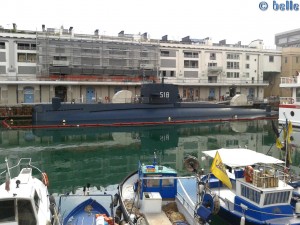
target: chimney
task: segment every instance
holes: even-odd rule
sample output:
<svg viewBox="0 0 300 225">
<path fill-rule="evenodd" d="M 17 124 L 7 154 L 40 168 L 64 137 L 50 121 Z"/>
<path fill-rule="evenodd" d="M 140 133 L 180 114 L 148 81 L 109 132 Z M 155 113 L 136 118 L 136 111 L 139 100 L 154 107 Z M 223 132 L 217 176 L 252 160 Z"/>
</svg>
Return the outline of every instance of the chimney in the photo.
<svg viewBox="0 0 300 225">
<path fill-rule="evenodd" d="M 17 29 L 17 27 L 16 23 L 13 23 L 13 30 L 16 31 Z"/>
<path fill-rule="evenodd" d="M 98 36 L 99 34 L 99 30 L 97 29 L 94 31 L 94 35 Z"/>
<path fill-rule="evenodd" d="M 45 26 L 46 25 L 42 24 L 42 31 L 45 32 Z"/>
</svg>

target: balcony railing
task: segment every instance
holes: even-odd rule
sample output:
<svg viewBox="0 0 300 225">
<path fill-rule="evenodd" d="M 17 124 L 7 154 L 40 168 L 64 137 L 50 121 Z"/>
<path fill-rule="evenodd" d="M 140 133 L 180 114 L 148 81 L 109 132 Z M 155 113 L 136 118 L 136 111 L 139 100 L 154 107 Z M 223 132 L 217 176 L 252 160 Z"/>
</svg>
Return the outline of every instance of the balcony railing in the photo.
<svg viewBox="0 0 300 225">
<path fill-rule="evenodd" d="M 223 69 L 223 67 L 213 66 L 212 67 L 208 67 L 207 71 L 210 72 L 216 72 L 224 70 Z"/>
<path fill-rule="evenodd" d="M 281 84 L 295 84 L 300 83 L 300 80 L 299 76 L 293 76 L 291 77 L 283 77 L 279 78 L 281 79 Z"/>
<path fill-rule="evenodd" d="M 280 104 L 284 105 L 289 104 L 294 104 L 295 102 L 294 98 L 292 97 L 280 97 Z M 300 102 L 300 99 L 297 98 L 297 102 L 299 100 Z"/>
</svg>

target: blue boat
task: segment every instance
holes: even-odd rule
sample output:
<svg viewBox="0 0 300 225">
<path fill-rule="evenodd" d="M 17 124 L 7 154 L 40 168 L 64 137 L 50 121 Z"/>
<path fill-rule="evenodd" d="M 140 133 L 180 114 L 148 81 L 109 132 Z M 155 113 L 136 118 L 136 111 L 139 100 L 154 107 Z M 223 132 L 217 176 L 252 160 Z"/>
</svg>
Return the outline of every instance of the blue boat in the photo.
<svg viewBox="0 0 300 225">
<path fill-rule="evenodd" d="M 81 224 L 90 225 L 113 225 L 118 221 L 115 216 L 114 213 L 114 198 L 112 194 L 90 194 L 88 193 L 84 195 L 78 194 L 68 194 L 59 196 L 58 215 L 61 225 L 77 225 Z"/>
<path fill-rule="evenodd" d="M 142 224 L 155 225 L 159 224 L 182 225 L 193 224 L 195 225 L 206 224 L 211 220 L 211 216 L 217 213 L 219 204 L 217 197 L 207 193 L 203 196 L 202 200 L 198 202 L 199 197 L 198 180 L 197 169 L 199 165 L 196 159 L 192 157 L 186 157 L 184 164 L 188 170 L 195 173 L 195 175 L 181 177 L 177 175 L 177 171 L 166 166 L 158 165 L 155 157 L 152 164 L 143 164 L 139 163 L 138 170 L 129 175 L 119 186 L 119 200 L 123 216 L 122 220 L 131 225 L 138 224 Z"/>
<path fill-rule="evenodd" d="M 88 124 L 109 125 L 114 124 L 119 126 L 140 125 L 145 123 L 150 124 L 181 123 L 193 123 L 206 120 L 221 120 L 244 119 L 263 118 L 278 115 L 278 112 L 273 112 L 270 107 L 263 109 L 257 109 L 240 107 L 214 103 L 197 101 L 191 102 L 186 102 L 181 99 L 177 85 L 163 83 L 144 83 L 141 88 L 141 92 L 140 96 L 133 96 L 131 92 L 124 90 L 120 91 L 115 94 L 110 102 L 88 103 L 63 102 L 60 98 L 56 97 L 52 99 L 52 103 L 37 104 L 33 106 L 32 117 L 32 121 L 34 125 L 69 125 Z"/>
<path fill-rule="evenodd" d="M 300 225 L 300 203 L 291 204 L 291 200 L 293 196 L 294 188 L 288 184 L 289 178 L 284 171 L 284 162 L 278 159 L 249 149 L 239 148 L 225 149 L 220 149 L 202 152 L 213 160 L 218 152 L 220 158 L 219 165 L 223 164 L 226 168 L 225 172 L 229 179 L 232 188 L 226 186 L 215 174 L 208 174 L 202 177 L 202 182 L 207 184 L 208 190 L 217 194 L 220 200 L 220 210 L 218 215 L 233 225 L 247 224 L 256 225 L 268 224 L 271 225 Z"/>
</svg>

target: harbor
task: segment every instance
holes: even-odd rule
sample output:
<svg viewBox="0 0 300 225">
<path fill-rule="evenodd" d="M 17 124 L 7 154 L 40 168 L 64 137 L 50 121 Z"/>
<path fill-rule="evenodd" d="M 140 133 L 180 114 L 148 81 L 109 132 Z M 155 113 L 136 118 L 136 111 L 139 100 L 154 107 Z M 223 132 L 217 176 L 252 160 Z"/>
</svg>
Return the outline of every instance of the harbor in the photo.
<svg viewBox="0 0 300 225">
<path fill-rule="evenodd" d="M 137 161 L 152 161 L 154 151 L 157 155 L 158 163 L 176 169 L 180 175 L 189 175 L 184 168 L 184 158 L 187 154 L 192 155 L 199 160 L 201 168 L 209 169 L 211 162 L 201 160 L 204 151 L 224 147 L 245 147 L 258 150 L 265 154 L 269 154 L 277 158 L 283 158 L 282 152 L 276 148 L 274 134 L 270 120 L 254 120 L 248 121 L 209 123 L 147 127 L 107 127 L 81 128 L 81 127 L 61 129 L 15 129 L 9 130 L 1 127 L 0 143 L 0 159 L 3 163 L 6 156 L 10 162 L 15 162 L 22 158 L 32 157 L 32 164 L 39 166 L 43 171 L 47 171 L 49 179 L 49 191 L 56 196 L 68 193 L 78 193 L 88 182 L 91 186 L 91 192 L 114 191 L 125 177 L 137 168 Z M 292 156 L 292 165 L 296 173 L 299 173 L 298 143 L 294 142 L 294 150 Z M 5 164 L 0 164 L 2 170 Z M 211 224 L 215 224 L 213 219 Z"/>
</svg>

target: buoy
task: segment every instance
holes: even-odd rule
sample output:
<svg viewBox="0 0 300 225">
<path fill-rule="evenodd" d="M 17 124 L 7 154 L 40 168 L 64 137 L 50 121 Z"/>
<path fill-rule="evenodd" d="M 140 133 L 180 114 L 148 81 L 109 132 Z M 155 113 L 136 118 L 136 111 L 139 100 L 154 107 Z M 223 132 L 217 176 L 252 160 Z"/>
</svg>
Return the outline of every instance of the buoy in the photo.
<svg viewBox="0 0 300 225">
<path fill-rule="evenodd" d="M 240 225 L 245 225 L 245 217 L 243 215 L 241 218 Z"/>
<path fill-rule="evenodd" d="M 12 118 L 10 121 L 11 126 L 12 125 L 13 125 L 14 122 Z"/>
<path fill-rule="evenodd" d="M 172 120 L 171 117 L 168 117 L 168 121 L 170 122 Z"/>
<path fill-rule="evenodd" d="M 235 115 L 235 119 L 239 118 L 237 117 L 239 116 Z"/>
<path fill-rule="evenodd" d="M 62 124 L 65 125 L 66 124 L 66 120 L 62 120 Z"/>
</svg>

